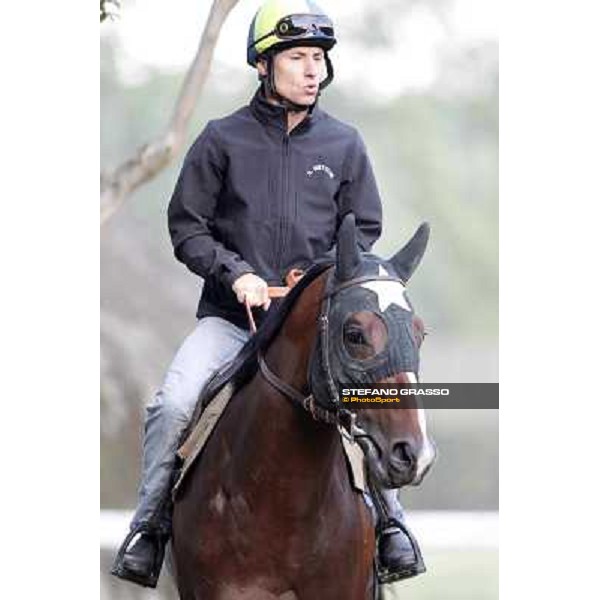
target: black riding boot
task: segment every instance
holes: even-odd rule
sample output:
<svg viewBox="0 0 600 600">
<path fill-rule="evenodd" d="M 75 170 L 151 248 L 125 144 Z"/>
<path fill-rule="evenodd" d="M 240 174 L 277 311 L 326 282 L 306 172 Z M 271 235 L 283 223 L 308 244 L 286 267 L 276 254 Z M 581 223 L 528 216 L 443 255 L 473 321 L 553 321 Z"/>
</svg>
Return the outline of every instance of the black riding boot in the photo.
<svg viewBox="0 0 600 600">
<path fill-rule="evenodd" d="M 144 524 L 131 530 L 120 548 L 110 573 L 120 578 L 146 587 L 155 588 L 157 584 L 165 554 L 166 544 L 169 538 L 169 534 L 160 531 L 147 524 Z M 129 549 L 132 539 L 139 533 L 139 537 Z"/>
<path fill-rule="evenodd" d="M 171 528 L 173 504 L 171 497 L 172 484 L 176 481 L 179 472 L 177 467 L 172 474 L 168 492 L 158 509 L 148 522 L 142 523 L 132 528 L 119 549 L 110 573 L 120 578 L 146 587 L 155 588 L 157 584 L 164 559 L 166 546 L 171 534 Z M 133 539 L 140 534 L 133 545 L 129 547 Z"/>
<path fill-rule="evenodd" d="M 412 577 L 425 572 L 425 567 L 420 549 L 415 537 L 409 530 L 404 521 L 404 513 L 398 498 L 398 489 L 381 489 L 371 483 L 370 488 L 378 517 L 376 530 L 377 540 L 377 573 L 380 583 L 387 583 Z"/>
</svg>

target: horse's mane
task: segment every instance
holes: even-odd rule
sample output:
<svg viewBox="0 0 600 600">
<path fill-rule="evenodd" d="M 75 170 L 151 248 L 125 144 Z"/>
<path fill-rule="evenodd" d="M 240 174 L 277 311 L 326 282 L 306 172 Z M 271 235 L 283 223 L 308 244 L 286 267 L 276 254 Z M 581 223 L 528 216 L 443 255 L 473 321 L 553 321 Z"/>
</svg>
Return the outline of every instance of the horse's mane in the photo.
<svg viewBox="0 0 600 600">
<path fill-rule="evenodd" d="M 258 367 L 257 355 L 259 351 L 264 351 L 271 342 L 283 324 L 300 295 L 312 282 L 328 268 L 334 264 L 333 259 L 316 263 L 308 269 L 304 275 L 282 300 L 274 300 L 271 308 L 257 331 L 242 348 L 236 358 L 222 371 L 216 374 L 208 381 L 202 392 L 203 405 L 210 401 L 228 381 L 233 380 L 236 388 L 254 375 Z"/>
</svg>

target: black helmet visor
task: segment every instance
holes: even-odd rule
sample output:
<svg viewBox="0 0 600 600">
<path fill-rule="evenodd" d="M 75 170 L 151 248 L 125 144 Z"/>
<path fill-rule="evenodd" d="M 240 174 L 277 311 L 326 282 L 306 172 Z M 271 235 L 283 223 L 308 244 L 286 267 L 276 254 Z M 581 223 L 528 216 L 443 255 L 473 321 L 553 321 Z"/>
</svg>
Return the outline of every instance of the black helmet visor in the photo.
<svg viewBox="0 0 600 600">
<path fill-rule="evenodd" d="M 280 40 L 285 41 L 299 39 L 310 39 L 312 37 L 322 40 L 324 38 L 334 40 L 334 30 L 332 21 L 325 15 L 305 15 L 289 15 L 279 20 L 274 29 L 255 41 L 253 46 L 274 34 Z"/>
</svg>

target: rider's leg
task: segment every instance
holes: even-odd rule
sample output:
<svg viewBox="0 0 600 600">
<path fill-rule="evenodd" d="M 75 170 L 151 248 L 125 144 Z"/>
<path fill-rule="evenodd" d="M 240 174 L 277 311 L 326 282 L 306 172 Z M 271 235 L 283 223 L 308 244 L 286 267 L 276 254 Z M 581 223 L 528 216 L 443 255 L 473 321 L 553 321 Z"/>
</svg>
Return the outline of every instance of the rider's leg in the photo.
<svg viewBox="0 0 600 600">
<path fill-rule="evenodd" d="M 408 578 L 421 574 L 426 570 L 417 540 L 408 528 L 405 522 L 404 512 L 399 500 L 399 493 L 397 489 L 384 489 L 370 481 L 370 488 L 378 517 L 377 530 L 378 574 L 381 582 L 388 582 Z"/>
<path fill-rule="evenodd" d="M 176 452 L 182 434 L 194 409 L 202 388 L 214 372 L 235 357 L 249 337 L 249 333 L 218 317 L 207 317 L 200 320 L 194 330 L 182 344 L 168 370 L 163 384 L 146 411 L 143 451 L 142 475 L 138 495 L 138 505 L 131 523 L 131 532 L 121 548 L 112 570 L 113 575 L 155 588 L 166 541 L 170 532 L 170 493 L 171 481 L 176 461 Z M 134 533 L 143 533 L 132 547 L 128 548 Z"/>
</svg>

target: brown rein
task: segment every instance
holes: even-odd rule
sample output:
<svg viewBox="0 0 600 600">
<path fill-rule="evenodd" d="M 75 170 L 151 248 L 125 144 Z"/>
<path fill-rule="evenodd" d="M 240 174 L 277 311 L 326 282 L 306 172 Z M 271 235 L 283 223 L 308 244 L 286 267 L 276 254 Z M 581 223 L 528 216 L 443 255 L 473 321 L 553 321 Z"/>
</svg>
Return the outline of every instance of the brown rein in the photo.
<svg viewBox="0 0 600 600">
<path fill-rule="evenodd" d="M 331 424 L 342 424 L 339 419 L 339 415 L 332 413 L 317 405 L 312 394 L 306 396 L 288 384 L 275 374 L 268 366 L 263 355 L 259 351 L 258 358 L 259 368 L 266 381 L 291 401 L 297 404 L 304 410 L 310 413 L 315 420 Z M 287 275 L 285 279 L 287 286 L 276 286 L 268 287 L 268 298 L 281 298 L 286 296 L 289 292 L 304 275 L 304 271 L 297 269 L 292 269 Z M 246 299 L 244 299 L 248 320 L 252 334 L 256 333 L 256 326 L 250 305 Z M 349 433 L 353 430 L 352 424 L 349 420 L 345 425 Z"/>
<path fill-rule="evenodd" d="M 268 297 L 271 299 L 282 298 L 286 296 L 289 292 L 304 275 L 304 271 L 299 269 L 291 269 L 286 276 L 285 279 L 287 286 L 272 286 L 268 287 Z M 255 334 L 257 330 L 252 310 L 247 299 L 244 297 L 244 302 L 248 319 L 251 332 Z"/>
</svg>

